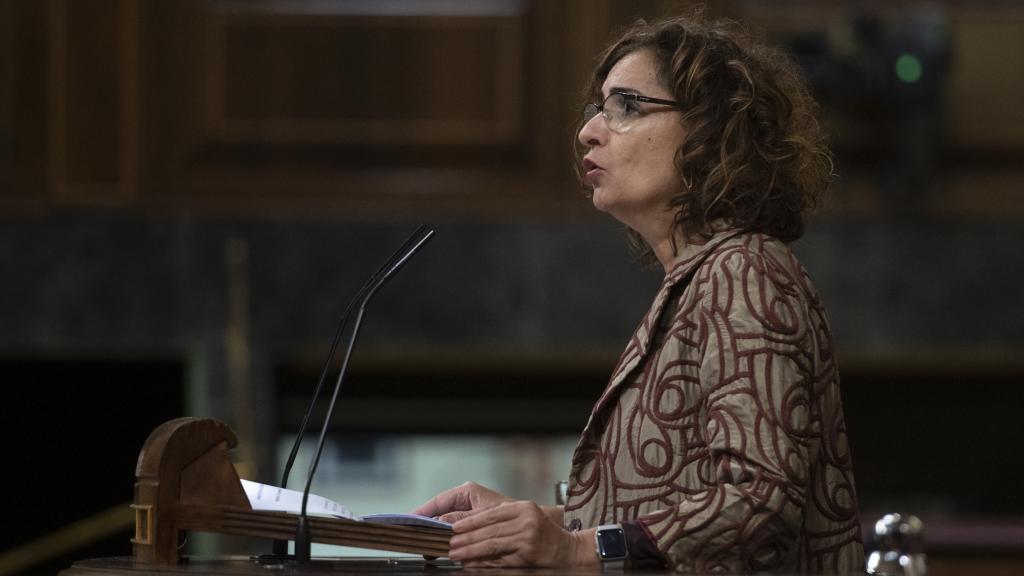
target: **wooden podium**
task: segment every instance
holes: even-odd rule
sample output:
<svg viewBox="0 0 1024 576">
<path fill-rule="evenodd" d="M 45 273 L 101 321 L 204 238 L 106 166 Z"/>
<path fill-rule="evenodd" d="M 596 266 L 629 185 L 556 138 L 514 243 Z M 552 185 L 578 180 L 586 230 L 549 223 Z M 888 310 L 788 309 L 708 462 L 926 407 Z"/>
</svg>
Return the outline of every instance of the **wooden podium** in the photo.
<svg viewBox="0 0 1024 576">
<path fill-rule="evenodd" d="M 178 556 L 179 536 L 184 531 L 199 531 L 284 540 L 293 540 L 298 516 L 289 513 L 253 511 L 228 453 L 238 440 L 225 423 L 211 419 L 181 418 L 160 425 L 147 439 L 138 459 L 134 500 L 135 524 L 133 556 L 82 560 L 61 572 L 59 576 L 132 576 L 149 575 L 172 576 L 192 575 L 215 576 L 379 574 L 420 574 L 439 576 L 458 571 L 461 575 L 516 576 L 593 575 L 593 571 L 554 569 L 467 569 L 449 560 L 429 561 L 417 558 L 319 558 L 303 565 L 276 559 L 263 560 L 244 557 L 191 558 Z M 317 517 L 311 519 L 311 538 L 315 542 L 441 557 L 448 555 L 451 532 L 437 529 L 374 524 L 350 520 Z"/>
<path fill-rule="evenodd" d="M 144 565 L 176 565 L 179 560 L 179 536 L 184 531 L 210 532 L 279 540 L 294 540 L 298 515 L 281 512 L 255 511 L 251 507 L 229 455 L 229 450 L 237 445 L 237 438 L 226 424 L 214 419 L 180 418 L 165 423 L 155 429 L 146 440 L 138 459 L 134 494 L 135 534 L 132 539 L 134 563 Z M 310 534 L 313 542 L 443 557 L 448 555 L 451 532 L 439 529 L 386 525 L 336 518 L 310 517 Z"/>
</svg>

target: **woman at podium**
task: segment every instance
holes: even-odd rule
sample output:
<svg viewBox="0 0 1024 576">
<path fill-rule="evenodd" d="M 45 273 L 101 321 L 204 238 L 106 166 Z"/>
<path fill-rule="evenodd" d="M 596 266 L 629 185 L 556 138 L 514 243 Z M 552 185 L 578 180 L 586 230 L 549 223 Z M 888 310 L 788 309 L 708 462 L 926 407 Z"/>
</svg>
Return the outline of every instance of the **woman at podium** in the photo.
<svg viewBox="0 0 1024 576">
<path fill-rule="evenodd" d="M 664 281 L 596 403 L 573 456 L 566 504 L 555 508 L 514 500 L 472 482 L 444 491 L 414 511 L 455 521 L 450 557 L 468 565 L 585 568 L 664 567 L 684 572 L 759 571 L 834 573 L 863 569 L 863 557 L 854 478 L 844 421 L 832 338 L 821 298 L 787 244 L 802 236 L 806 211 L 814 207 L 833 173 L 826 139 L 815 118 L 815 104 L 788 58 L 752 41 L 726 23 L 693 18 L 636 24 L 608 47 L 593 72 L 578 134 L 578 169 L 595 207 L 626 225 L 644 260 L 664 268 Z"/>
</svg>

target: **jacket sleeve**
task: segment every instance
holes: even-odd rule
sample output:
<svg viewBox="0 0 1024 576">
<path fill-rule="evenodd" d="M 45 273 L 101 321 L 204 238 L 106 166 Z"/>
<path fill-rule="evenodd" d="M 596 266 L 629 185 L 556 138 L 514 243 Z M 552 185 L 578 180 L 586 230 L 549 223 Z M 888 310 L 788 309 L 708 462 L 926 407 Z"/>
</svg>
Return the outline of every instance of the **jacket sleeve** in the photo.
<svg viewBox="0 0 1024 576">
<path fill-rule="evenodd" d="M 709 466 L 701 470 L 699 486 L 685 488 L 678 505 L 639 517 L 671 567 L 682 572 L 736 572 L 790 569 L 797 565 L 798 543 L 816 434 L 812 398 L 816 344 L 801 289 L 782 267 L 759 254 L 738 250 L 715 256 L 694 277 L 703 291 L 698 306 L 701 352 L 698 370 L 702 400 L 699 412 Z"/>
</svg>

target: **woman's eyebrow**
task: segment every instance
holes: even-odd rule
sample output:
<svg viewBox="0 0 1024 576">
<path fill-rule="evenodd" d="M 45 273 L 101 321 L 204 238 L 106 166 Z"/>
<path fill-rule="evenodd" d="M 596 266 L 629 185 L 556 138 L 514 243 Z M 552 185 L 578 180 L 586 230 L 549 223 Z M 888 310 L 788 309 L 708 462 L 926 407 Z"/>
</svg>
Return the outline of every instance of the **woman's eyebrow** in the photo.
<svg viewBox="0 0 1024 576">
<path fill-rule="evenodd" d="M 617 93 L 631 94 L 638 95 L 642 95 L 640 91 L 634 88 L 628 87 L 614 86 L 609 88 L 608 94 Z"/>
</svg>

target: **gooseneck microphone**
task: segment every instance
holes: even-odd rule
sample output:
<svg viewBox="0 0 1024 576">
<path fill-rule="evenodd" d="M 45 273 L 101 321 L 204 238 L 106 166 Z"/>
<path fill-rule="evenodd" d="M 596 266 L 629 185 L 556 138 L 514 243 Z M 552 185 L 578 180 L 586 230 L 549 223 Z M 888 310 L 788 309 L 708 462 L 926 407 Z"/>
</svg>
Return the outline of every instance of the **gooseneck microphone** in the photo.
<svg viewBox="0 0 1024 576">
<path fill-rule="evenodd" d="M 347 308 L 340 325 L 328 359 L 328 366 L 335 351 L 348 316 L 354 305 L 358 302 L 358 310 L 347 342 L 346 349 L 318 441 L 316 451 L 309 468 L 303 493 L 301 513 L 296 526 L 295 549 L 295 561 L 299 563 L 307 563 L 310 559 L 311 544 L 307 511 L 308 499 L 313 479 L 323 450 L 327 429 L 332 417 L 359 331 L 368 303 L 380 288 L 418 252 L 434 235 L 434 231 L 421 226 L 411 235 L 397 252 L 367 282 Z M 328 368 L 326 365 L 314 395 L 314 402 L 319 394 Z M 286 481 L 301 436 L 297 440 L 285 474 Z M 309 416 L 308 410 L 303 423 L 303 429 Z"/>
<path fill-rule="evenodd" d="M 284 469 L 280 486 L 286 488 L 292 468 L 307 428 L 308 422 L 317 403 L 339 343 L 351 311 L 357 302 L 361 301 L 366 292 L 380 279 L 382 275 L 410 250 L 411 246 L 424 234 L 426 227 L 421 224 L 402 244 L 373 275 L 371 275 L 348 304 L 338 324 L 330 349 L 311 399 L 308 409 L 305 413 Z"/>
<path fill-rule="evenodd" d="M 425 225 L 420 225 L 384 263 L 376 272 L 369 277 L 349 303 L 340 319 L 328 353 L 308 407 L 304 415 L 283 471 L 280 487 L 287 488 L 289 477 L 308 426 L 309 420 L 317 404 L 351 311 L 357 303 L 362 301 L 369 290 L 378 282 L 383 283 L 382 277 L 390 272 L 401 259 L 408 258 L 422 243 L 427 230 Z M 287 540 L 274 540 L 273 545 L 273 557 L 287 557 Z M 427 239 L 434 234 L 432 230 L 426 235 Z"/>
</svg>

